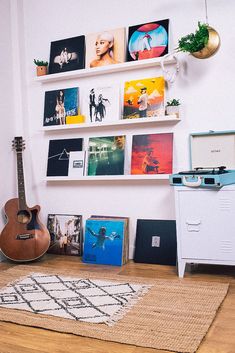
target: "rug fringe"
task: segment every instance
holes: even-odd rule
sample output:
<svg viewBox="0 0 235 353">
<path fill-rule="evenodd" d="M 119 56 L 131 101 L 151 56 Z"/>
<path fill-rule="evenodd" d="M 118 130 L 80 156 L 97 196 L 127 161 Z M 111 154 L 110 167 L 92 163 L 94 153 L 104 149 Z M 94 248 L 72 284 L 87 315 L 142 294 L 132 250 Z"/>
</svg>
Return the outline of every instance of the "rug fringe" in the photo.
<svg viewBox="0 0 235 353">
<path fill-rule="evenodd" d="M 143 285 L 143 287 L 137 291 L 125 306 L 120 308 L 113 316 L 107 319 L 108 320 L 103 323 L 109 326 L 113 326 L 116 322 L 123 318 L 138 301 L 148 292 L 151 287 L 154 287 L 151 285 Z"/>
</svg>

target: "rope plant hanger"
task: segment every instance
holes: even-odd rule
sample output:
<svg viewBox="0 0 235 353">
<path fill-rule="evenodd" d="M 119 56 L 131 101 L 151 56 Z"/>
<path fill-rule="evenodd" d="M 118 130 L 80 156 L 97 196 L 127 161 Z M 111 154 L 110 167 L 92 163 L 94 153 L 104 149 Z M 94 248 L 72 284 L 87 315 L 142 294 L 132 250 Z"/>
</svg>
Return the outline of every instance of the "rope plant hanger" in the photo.
<svg viewBox="0 0 235 353">
<path fill-rule="evenodd" d="M 161 67 L 165 78 L 167 82 L 173 83 L 179 71 L 179 63 L 175 55 L 179 52 L 187 52 L 194 56 L 195 58 L 202 59 L 208 58 L 215 54 L 218 50 L 220 45 L 220 39 L 219 35 L 216 30 L 209 25 L 208 21 L 208 17 L 207 0 L 205 0 L 205 15 L 206 19 L 205 23 L 198 22 L 198 29 L 193 33 L 187 35 L 178 40 L 178 47 L 176 48 L 170 53 L 162 57 L 161 62 Z M 164 62 L 169 56 L 173 56 L 176 62 L 175 69 L 172 73 L 164 68 Z"/>
</svg>

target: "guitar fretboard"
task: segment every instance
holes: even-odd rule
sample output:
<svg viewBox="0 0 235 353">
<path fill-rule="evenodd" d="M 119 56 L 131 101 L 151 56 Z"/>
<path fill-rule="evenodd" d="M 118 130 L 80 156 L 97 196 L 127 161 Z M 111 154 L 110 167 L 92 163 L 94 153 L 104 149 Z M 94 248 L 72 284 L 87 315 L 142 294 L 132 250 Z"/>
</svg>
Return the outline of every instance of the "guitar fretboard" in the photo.
<svg viewBox="0 0 235 353">
<path fill-rule="evenodd" d="M 17 167 L 18 185 L 18 190 L 19 206 L 21 210 L 25 209 L 26 207 L 25 187 L 24 184 L 24 176 L 23 165 L 22 152 L 17 151 Z"/>
</svg>

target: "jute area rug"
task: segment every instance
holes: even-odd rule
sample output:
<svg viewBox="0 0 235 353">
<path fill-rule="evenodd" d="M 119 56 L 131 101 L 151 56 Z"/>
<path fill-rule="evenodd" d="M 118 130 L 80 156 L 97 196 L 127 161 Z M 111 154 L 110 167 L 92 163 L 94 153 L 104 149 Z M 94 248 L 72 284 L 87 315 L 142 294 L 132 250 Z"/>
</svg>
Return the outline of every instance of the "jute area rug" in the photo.
<svg viewBox="0 0 235 353">
<path fill-rule="evenodd" d="M 219 308 L 227 293 L 228 284 L 208 282 L 192 282 L 185 279 L 166 280 L 162 279 L 149 279 L 137 277 L 126 277 L 110 273 L 100 274 L 82 271 L 64 271 L 37 266 L 19 265 L 0 273 L 0 320 L 30 326 L 38 327 L 66 333 L 139 346 L 172 351 L 192 353 L 196 351 L 213 321 Z M 63 286 L 66 285 L 69 294 L 72 286 L 78 288 L 78 284 L 84 286 L 81 291 L 83 298 L 76 298 L 70 293 L 70 300 L 66 302 L 69 309 L 68 317 L 64 311 L 62 315 L 54 316 L 53 312 L 57 307 L 46 307 L 51 314 L 42 314 L 43 310 L 40 305 L 37 310 L 28 311 L 28 306 L 32 309 L 36 309 L 40 300 L 48 302 L 47 297 L 43 298 L 34 297 L 35 293 L 31 294 L 32 286 L 42 294 L 41 288 L 45 287 L 47 291 L 45 295 L 56 297 L 56 306 L 65 303 Z M 87 318 L 91 317 L 90 312 L 95 310 L 109 315 L 109 320 L 87 322 Z M 26 298 L 26 302 L 22 303 L 21 309 L 16 305 L 10 305 L 18 296 Z M 89 312 L 79 311 L 88 297 L 89 301 Z M 87 283 L 93 289 L 86 298 Z M 120 309 L 113 301 L 117 300 L 123 304 Z M 55 288 L 51 288 L 52 282 L 56 282 L 58 293 Z M 96 290 L 100 292 L 105 291 L 101 296 L 101 302 Z M 93 305 L 98 296 L 98 308 Z M 105 297 L 109 302 L 102 302 Z M 83 320 L 79 321 L 82 314 Z"/>
</svg>

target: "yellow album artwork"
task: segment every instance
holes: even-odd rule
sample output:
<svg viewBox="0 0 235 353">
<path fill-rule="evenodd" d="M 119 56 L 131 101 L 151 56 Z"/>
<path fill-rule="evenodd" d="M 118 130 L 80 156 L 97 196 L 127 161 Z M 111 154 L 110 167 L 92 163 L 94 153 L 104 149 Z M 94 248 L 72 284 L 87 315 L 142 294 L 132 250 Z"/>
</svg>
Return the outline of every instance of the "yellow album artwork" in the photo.
<svg viewBox="0 0 235 353">
<path fill-rule="evenodd" d="M 142 118 L 154 117 L 158 117 L 164 115 L 164 97 L 165 83 L 163 77 L 156 77 L 154 78 L 150 78 L 137 80 L 133 80 L 125 83 L 124 90 L 124 100 L 123 119 Z"/>
</svg>

